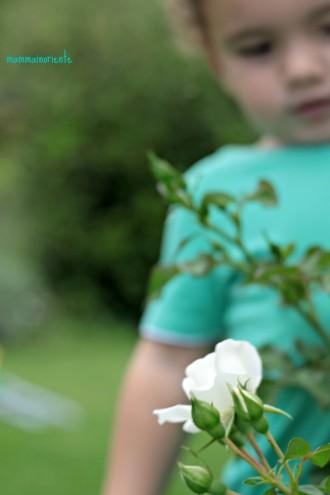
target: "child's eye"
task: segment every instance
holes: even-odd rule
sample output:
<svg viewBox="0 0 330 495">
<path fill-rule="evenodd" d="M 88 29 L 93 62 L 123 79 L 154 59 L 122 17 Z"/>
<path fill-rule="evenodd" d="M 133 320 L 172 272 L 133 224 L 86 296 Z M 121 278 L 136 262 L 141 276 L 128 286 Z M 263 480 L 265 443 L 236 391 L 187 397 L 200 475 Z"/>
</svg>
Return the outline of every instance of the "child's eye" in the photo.
<svg viewBox="0 0 330 495">
<path fill-rule="evenodd" d="M 269 55 L 272 51 L 272 46 L 270 42 L 266 41 L 264 42 L 260 42 L 252 45 L 242 46 L 237 49 L 238 54 L 245 57 L 261 57 Z"/>
</svg>

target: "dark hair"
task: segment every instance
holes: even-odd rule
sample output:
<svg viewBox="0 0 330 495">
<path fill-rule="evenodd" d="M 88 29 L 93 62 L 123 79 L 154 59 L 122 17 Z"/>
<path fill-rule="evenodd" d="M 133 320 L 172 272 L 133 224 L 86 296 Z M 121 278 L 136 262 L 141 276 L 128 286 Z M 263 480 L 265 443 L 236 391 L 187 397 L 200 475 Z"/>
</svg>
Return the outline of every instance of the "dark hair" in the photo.
<svg viewBox="0 0 330 495">
<path fill-rule="evenodd" d="M 203 0 L 164 0 L 164 6 L 170 22 L 175 38 L 176 44 L 181 51 L 188 55 L 195 56 L 202 55 L 203 51 L 203 41 L 205 34 L 205 27 L 200 4 Z"/>
</svg>

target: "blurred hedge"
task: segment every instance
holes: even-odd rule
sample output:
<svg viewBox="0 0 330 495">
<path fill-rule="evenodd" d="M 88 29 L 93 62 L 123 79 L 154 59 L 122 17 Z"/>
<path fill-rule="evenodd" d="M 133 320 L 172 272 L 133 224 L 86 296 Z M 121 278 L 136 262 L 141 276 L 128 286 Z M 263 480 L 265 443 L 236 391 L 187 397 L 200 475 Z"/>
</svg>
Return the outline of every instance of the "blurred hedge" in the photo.
<svg viewBox="0 0 330 495">
<path fill-rule="evenodd" d="M 49 287 L 57 293 L 67 307 L 86 313 L 108 308 L 136 319 L 140 312 L 149 270 L 157 258 L 165 209 L 156 193 L 145 153 L 149 148 L 171 161 L 182 170 L 224 143 L 230 141 L 247 141 L 252 137 L 233 105 L 221 92 L 207 70 L 205 62 L 186 59 L 177 52 L 159 2 L 132 0 L 119 4 L 112 1 L 95 3 L 92 10 L 89 3 L 62 0 L 52 4 L 35 0 L 32 7 L 14 0 L 3 5 L 4 12 L 0 26 L 3 30 L 2 52 L 10 55 L 61 54 L 65 48 L 73 59 L 73 65 L 22 66 L 6 66 L 1 91 L 10 101 L 5 117 L 8 123 L 5 130 L 6 152 L 20 169 L 21 212 L 29 218 L 30 253 L 38 263 Z"/>
</svg>

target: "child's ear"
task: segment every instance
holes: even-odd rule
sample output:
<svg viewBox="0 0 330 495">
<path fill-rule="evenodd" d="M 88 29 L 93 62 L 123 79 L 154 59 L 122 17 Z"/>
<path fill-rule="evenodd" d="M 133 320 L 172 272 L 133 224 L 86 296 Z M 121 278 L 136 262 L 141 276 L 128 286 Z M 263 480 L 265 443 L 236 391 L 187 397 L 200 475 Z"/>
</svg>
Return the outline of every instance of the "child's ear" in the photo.
<svg viewBox="0 0 330 495">
<path fill-rule="evenodd" d="M 218 81 L 222 83 L 222 76 L 223 76 L 222 72 L 221 57 L 219 53 L 211 39 L 206 35 L 203 39 L 203 46 L 207 59 L 209 67 L 213 75 Z"/>
<path fill-rule="evenodd" d="M 213 76 L 217 81 L 221 87 L 221 88 L 229 97 L 233 97 L 230 86 L 225 76 L 222 63 L 221 56 L 218 50 L 217 51 L 213 44 L 212 46 L 209 42 L 206 46 L 204 43 L 204 48 L 208 62 L 209 69 L 210 69 Z"/>
</svg>

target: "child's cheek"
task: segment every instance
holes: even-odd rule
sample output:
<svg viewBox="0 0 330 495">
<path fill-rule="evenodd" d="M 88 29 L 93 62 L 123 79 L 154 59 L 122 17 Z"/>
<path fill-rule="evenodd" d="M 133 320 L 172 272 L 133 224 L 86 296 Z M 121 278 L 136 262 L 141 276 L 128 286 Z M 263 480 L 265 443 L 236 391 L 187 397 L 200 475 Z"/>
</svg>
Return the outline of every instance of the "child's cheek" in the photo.
<svg viewBox="0 0 330 495">
<path fill-rule="evenodd" d="M 262 116 L 273 119 L 278 112 L 280 103 L 276 95 L 276 91 L 268 84 L 253 80 L 253 81 L 246 80 L 244 87 L 237 95 L 237 99 L 241 106 L 250 113 L 259 114 Z"/>
<path fill-rule="evenodd" d="M 254 120 L 269 121 L 277 120 L 281 112 L 281 108 L 283 104 L 280 89 L 277 83 L 277 80 L 271 68 L 267 68 L 255 66 L 245 63 L 230 63 L 224 67 L 226 76 L 225 81 L 226 87 L 246 115 Z"/>
</svg>

